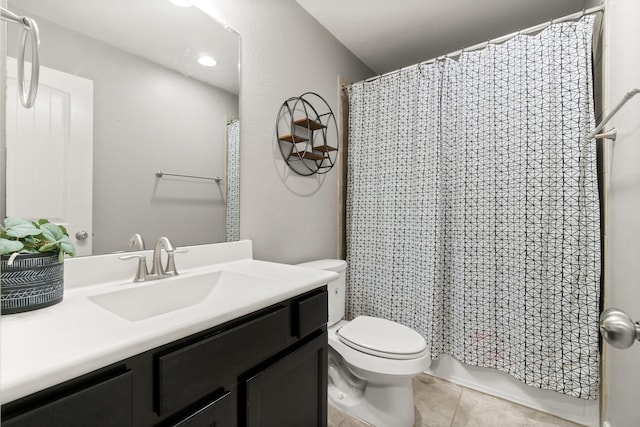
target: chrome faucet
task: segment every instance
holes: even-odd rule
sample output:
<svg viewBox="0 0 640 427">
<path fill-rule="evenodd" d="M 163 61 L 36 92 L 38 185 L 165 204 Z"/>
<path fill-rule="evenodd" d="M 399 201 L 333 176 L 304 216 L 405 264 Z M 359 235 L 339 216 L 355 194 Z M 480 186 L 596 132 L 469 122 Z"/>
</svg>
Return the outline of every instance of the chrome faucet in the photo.
<svg viewBox="0 0 640 427">
<path fill-rule="evenodd" d="M 152 260 L 152 268 L 150 273 L 147 268 L 146 256 L 141 254 L 136 254 L 121 256 L 120 259 L 125 260 L 134 259 L 138 259 L 138 266 L 136 274 L 133 281 L 138 282 L 161 279 L 178 275 L 175 264 L 174 257 L 175 253 L 186 253 L 187 250 L 175 248 L 168 238 L 163 236 L 159 238 L 155 245 Z M 144 249 L 144 242 L 139 234 L 135 233 L 128 242 L 130 246 L 138 246 Z M 162 251 L 164 249 L 168 255 L 166 268 L 162 264 Z"/>
<path fill-rule="evenodd" d="M 168 238 L 163 236 L 159 238 L 155 245 L 152 260 L 152 268 L 150 275 L 153 279 L 157 279 L 170 276 L 174 276 L 178 274 L 175 269 L 175 264 L 173 257 L 176 250 Z M 167 264 L 166 270 L 162 265 L 162 249 L 164 248 L 168 255 Z"/>
</svg>

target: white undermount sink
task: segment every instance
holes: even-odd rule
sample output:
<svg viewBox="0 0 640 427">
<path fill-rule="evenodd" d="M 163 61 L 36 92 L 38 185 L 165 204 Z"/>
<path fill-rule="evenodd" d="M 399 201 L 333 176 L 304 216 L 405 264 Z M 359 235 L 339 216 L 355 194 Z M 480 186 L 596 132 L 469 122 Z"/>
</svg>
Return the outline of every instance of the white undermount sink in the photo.
<svg viewBox="0 0 640 427">
<path fill-rule="evenodd" d="M 236 303 L 249 293 L 253 294 L 265 292 L 270 285 L 277 285 L 276 281 L 256 276 L 228 271 L 217 271 L 208 273 L 190 276 L 180 276 L 135 284 L 131 284 L 130 288 L 95 295 L 88 297 L 91 301 L 114 314 L 130 321 L 138 321 L 204 303 L 218 305 Z"/>
</svg>

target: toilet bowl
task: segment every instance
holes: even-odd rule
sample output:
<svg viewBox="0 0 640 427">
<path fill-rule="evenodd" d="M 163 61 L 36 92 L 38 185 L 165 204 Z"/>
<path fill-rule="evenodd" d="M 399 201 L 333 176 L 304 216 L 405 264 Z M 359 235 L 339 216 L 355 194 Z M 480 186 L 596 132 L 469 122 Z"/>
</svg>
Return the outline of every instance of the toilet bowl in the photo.
<svg viewBox="0 0 640 427">
<path fill-rule="evenodd" d="M 414 411 L 412 377 L 424 371 L 429 367 L 431 360 L 424 338 L 410 328 L 389 320 L 367 316 L 359 316 L 349 322 L 344 320 L 345 308 L 346 262 L 342 260 L 321 260 L 300 264 L 305 267 L 339 272 L 339 278 L 328 284 L 329 298 L 329 312 L 328 333 L 329 349 L 328 396 L 332 404 L 346 412 L 359 418 L 377 427 L 409 427 L 415 425 Z"/>
</svg>

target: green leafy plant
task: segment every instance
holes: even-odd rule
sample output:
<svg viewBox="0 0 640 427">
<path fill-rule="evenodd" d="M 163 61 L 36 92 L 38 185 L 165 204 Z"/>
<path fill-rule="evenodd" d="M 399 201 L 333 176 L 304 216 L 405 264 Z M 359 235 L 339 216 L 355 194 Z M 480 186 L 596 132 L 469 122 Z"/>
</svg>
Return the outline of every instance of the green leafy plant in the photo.
<svg viewBox="0 0 640 427">
<path fill-rule="evenodd" d="M 75 247 L 69 236 L 65 227 L 52 223 L 45 219 L 40 219 L 37 221 L 31 221 L 20 218 L 11 218 L 9 217 L 4 219 L 4 225 L 0 227 L 0 255 L 19 253 L 38 253 L 58 251 L 60 263 L 62 262 L 65 254 L 74 256 L 76 252 Z"/>
</svg>

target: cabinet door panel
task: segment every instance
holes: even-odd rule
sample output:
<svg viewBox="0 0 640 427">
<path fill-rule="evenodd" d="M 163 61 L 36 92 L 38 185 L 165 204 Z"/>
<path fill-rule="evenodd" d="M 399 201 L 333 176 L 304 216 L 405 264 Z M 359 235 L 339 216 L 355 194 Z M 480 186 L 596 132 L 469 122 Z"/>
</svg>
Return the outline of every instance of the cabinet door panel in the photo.
<svg viewBox="0 0 640 427">
<path fill-rule="evenodd" d="M 233 409 L 231 396 L 231 392 L 226 392 L 224 395 L 195 412 L 186 418 L 175 424 L 174 427 L 232 427 L 233 419 L 232 413 Z"/>
<path fill-rule="evenodd" d="M 246 381 L 246 395 L 247 399 L 245 411 L 246 425 L 250 427 L 311 427 L 315 426 L 322 427 L 327 425 L 327 333 L 325 332 L 301 348 L 286 356 L 252 377 Z"/>
<path fill-rule="evenodd" d="M 31 426 L 35 427 L 50 426 L 81 427 L 90 426 L 95 427 L 108 426 L 119 427 L 132 425 L 132 372 L 128 371 L 112 378 L 74 392 L 12 418 L 2 421 L 2 427 L 26 427 Z"/>
<path fill-rule="evenodd" d="M 234 384 L 239 374 L 286 348 L 289 332 L 289 310 L 282 308 L 244 324 L 159 357 L 157 361 L 158 394 L 157 399 L 158 405 L 157 412 L 161 415 L 180 409 L 219 388 L 227 388 Z"/>
</svg>

